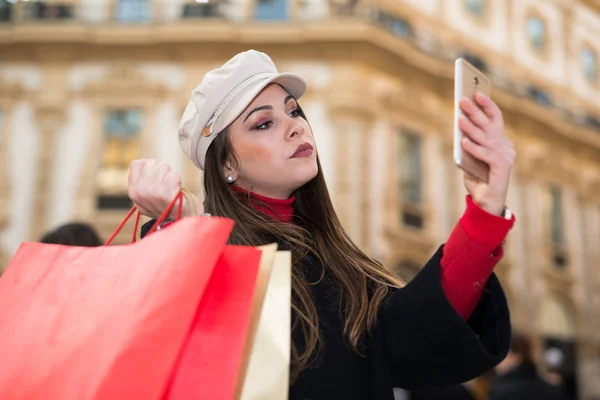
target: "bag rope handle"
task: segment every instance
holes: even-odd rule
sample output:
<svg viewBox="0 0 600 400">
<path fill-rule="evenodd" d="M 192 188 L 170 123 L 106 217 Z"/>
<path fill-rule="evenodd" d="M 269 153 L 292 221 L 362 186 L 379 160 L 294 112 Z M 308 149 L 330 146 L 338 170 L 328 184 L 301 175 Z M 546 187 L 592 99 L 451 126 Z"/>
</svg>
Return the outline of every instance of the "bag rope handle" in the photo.
<svg viewBox="0 0 600 400">
<path fill-rule="evenodd" d="M 140 220 L 141 214 L 135 205 L 134 205 L 120 224 L 105 243 L 104 246 L 109 246 L 117 235 L 118 235 L 134 213 L 136 213 L 132 238 L 131 243 L 136 243 L 137 239 L 136 238 Z M 160 224 L 170 215 L 176 202 L 179 200 L 176 219 L 177 220 L 181 219 L 183 203 L 183 192 L 180 190 L 176 196 L 152 226 L 148 233 L 149 234 L 155 231 Z"/>
</svg>

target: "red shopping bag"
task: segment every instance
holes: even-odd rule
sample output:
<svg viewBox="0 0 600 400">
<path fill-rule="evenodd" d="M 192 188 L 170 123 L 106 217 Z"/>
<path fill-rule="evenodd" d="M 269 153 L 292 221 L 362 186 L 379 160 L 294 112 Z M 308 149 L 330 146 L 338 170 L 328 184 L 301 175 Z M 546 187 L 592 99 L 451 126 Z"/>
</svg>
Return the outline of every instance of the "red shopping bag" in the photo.
<svg viewBox="0 0 600 400">
<path fill-rule="evenodd" d="M 0 398 L 13 400 L 28 399 L 60 400 L 141 399 L 148 400 L 161 398 L 189 332 L 201 299 L 217 261 L 223 252 L 233 222 L 225 218 L 185 218 L 164 230 L 151 235 L 138 243 L 120 246 L 85 248 L 36 243 L 23 243 L 0 279 Z"/>
<path fill-rule="evenodd" d="M 193 400 L 197 399 L 218 400 L 233 400 L 243 357 L 249 327 L 253 296 L 254 296 L 261 251 L 253 247 L 227 246 L 217 263 L 201 301 L 187 341 L 183 349 L 170 386 L 164 398 L 171 400 Z"/>
</svg>

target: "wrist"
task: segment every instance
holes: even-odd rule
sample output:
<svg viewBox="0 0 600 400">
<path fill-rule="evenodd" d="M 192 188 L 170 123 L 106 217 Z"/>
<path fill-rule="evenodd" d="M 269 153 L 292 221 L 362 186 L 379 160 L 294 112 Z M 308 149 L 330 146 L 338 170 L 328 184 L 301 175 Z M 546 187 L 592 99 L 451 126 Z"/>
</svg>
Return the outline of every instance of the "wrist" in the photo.
<svg viewBox="0 0 600 400">
<path fill-rule="evenodd" d="M 473 198 L 473 200 L 477 206 L 488 213 L 492 215 L 501 217 L 504 215 L 506 207 L 504 202 L 500 203 L 487 201 Z"/>
<path fill-rule="evenodd" d="M 181 217 L 182 218 L 190 217 L 198 215 L 195 206 L 186 199 L 184 198 L 182 206 Z M 176 220 L 177 218 L 177 214 L 179 205 L 175 203 L 175 205 L 170 213 L 168 217 L 169 219 Z"/>
<path fill-rule="evenodd" d="M 188 189 L 182 188 L 181 190 L 183 194 L 183 206 L 182 215 L 183 217 L 196 216 L 203 215 L 203 205 L 199 198 L 192 194 Z"/>
</svg>

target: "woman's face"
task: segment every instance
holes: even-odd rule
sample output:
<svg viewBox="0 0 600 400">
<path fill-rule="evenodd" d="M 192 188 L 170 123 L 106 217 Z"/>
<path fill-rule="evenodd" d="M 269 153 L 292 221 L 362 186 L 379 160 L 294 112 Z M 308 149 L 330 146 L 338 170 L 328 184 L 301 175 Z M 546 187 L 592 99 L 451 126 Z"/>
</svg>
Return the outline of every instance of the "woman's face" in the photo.
<svg viewBox="0 0 600 400">
<path fill-rule="evenodd" d="M 294 191 L 314 178 L 318 172 L 316 148 L 310 127 L 307 121 L 299 115 L 299 108 L 296 100 L 277 84 L 271 84 L 264 89 L 229 127 L 230 140 L 238 161 L 236 168 L 230 170 L 230 164 L 226 165 L 225 172 L 233 176 L 236 185 L 264 196 L 282 199 L 288 198 Z"/>
</svg>

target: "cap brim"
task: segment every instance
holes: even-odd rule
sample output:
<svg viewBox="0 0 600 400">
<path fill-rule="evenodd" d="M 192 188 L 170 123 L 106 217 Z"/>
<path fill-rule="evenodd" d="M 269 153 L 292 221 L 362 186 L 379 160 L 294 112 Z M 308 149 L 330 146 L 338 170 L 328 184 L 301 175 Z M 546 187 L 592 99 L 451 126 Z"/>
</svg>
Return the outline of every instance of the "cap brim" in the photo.
<svg viewBox="0 0 600 400">
<path fill-rule="evenodd" d="M 297 99 L 301 98 L 307 90 L 307 84 L 305 80 L 297 74 L 289 73 L 281 73 L 262 81 L 258 82 L 243 93 L 233 102 L 222 118 L 215 130 L 219 132 L 228 127 L 243 112 L 259 93 L 269 85 L 274 83 L 280 85 L 289 93 Z"/>
</svg>

